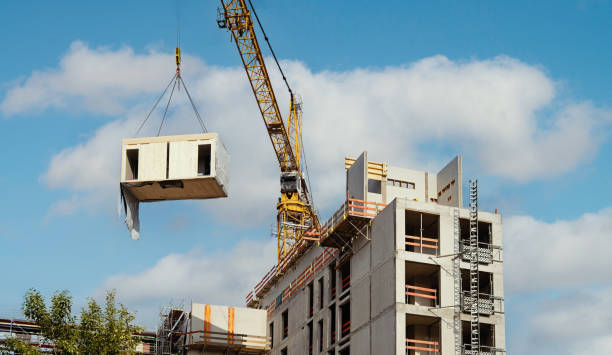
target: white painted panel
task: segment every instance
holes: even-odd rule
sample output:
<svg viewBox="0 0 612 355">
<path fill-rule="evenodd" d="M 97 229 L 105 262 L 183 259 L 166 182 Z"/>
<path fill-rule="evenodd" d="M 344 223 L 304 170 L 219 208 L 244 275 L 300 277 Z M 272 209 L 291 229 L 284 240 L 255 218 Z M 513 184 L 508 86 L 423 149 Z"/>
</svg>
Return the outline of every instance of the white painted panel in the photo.
<svg viewBox="0 0 612 355">
<path fill-rule="evenodd" d="M 162 142 L 156 143 L 142 144 L 138 145 L 139 153 L 138 180 L 142 181 L 161 180 L 166 179 L 167 150 L 167 143 Z"/>
<path fill-rule="evenodd" d="M 192 178 L 197 176 L 197 144 L 193 141 L 178 141 L 169 143 L 169 173 L 168 178 L 171 179 Z"/>
</svg>

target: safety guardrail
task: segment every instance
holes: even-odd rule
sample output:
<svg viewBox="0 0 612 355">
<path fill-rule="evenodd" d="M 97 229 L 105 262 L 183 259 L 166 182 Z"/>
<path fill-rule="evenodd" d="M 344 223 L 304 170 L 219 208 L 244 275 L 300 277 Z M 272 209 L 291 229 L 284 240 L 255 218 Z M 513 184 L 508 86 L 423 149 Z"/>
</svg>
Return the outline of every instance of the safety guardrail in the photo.
<svg viewBox="0 0 612 355">
<path fill-rule="evenodd" d="M 406 338 L 406 348 L 407 352 L 410 350 L 440 353 L 440 342 L 438 341 L 427 340 L 411 339 Z"/>
</svg>

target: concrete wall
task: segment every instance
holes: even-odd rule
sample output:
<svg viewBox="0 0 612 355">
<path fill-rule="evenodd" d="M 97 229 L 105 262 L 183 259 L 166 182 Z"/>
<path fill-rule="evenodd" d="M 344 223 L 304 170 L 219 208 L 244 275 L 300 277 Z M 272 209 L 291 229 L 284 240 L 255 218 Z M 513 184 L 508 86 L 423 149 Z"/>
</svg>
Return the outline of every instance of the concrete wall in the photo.
<svg viewBox="0 0 612 355">
<path fill-rule="evenodd" d="M 437 175 L 437 199 L 438 204 L 456 207 L 462 207 L 462 164 L 461 157 L 459 154 L 441 170 Z"/>
</svg>

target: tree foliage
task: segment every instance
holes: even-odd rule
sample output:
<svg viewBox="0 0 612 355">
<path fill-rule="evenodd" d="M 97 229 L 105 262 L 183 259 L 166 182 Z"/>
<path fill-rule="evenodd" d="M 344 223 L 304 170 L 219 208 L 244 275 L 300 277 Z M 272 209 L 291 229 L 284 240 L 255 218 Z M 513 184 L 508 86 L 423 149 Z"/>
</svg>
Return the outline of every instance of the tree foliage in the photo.
<svg viewBox="0 0 612 355">
<path fill-rule="evenodd" d="M 23 306 L 24 316 L 40 325 L 41 335 L 48 340 L 50 345 L 53 345 L 54 353 L 59 354 L 133 354 L 138 341 L 133 335 L 143 330 L 134 324 L 135 316 L 126 309 L 123 304 L 117 303 L 115 291 L 109 291 L 106 295 L 104 309 L 92 298 L 88 299 L 87 306 L 81 309 L 80 323 L 72 313 L 72 298 L 67 291 L 56 291 L 51 300 L 50 308 L 48 308 L 40 292 L 35 289 L 30 289 L 25 294 Z M 13 352 L 23 354 L 40 354 L 37 349 L 15 338 L 11 338 L 6 344 L 7 348 Z"/>
</svg>

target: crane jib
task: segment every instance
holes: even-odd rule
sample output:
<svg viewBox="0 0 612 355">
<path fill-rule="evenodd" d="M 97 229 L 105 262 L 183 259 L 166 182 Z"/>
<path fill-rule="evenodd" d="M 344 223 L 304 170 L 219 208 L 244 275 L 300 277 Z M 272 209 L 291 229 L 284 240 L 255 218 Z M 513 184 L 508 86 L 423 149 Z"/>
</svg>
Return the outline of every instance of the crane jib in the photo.
<svg viewBox="0 0 612 355">
<path fill-rule="evenodd" d="M 231 33 L 237 47 L 250 82 L 251 87 L 255 96 L 279 163 L 282 172 L 299 171 L 299 166 L 286 130 L 261 52 L 250 16 L 244 0 L 230 0 L 228 1 L 221 1 L 225 12 L 225 25 Z"/>
</svg>

